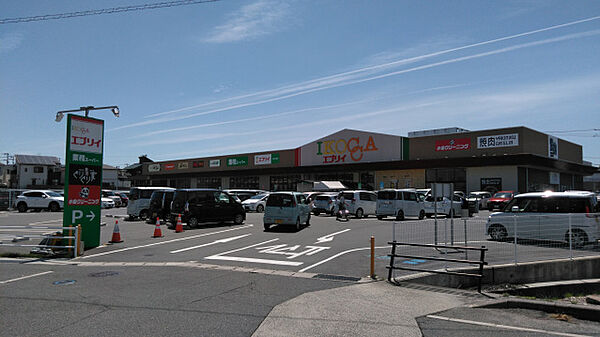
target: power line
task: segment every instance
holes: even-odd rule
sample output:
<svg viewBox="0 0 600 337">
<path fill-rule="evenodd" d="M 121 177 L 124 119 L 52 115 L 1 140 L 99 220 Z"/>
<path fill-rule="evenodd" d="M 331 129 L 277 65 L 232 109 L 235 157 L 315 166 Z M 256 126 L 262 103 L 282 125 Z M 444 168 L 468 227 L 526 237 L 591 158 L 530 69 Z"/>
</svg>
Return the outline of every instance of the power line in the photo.
<svg viewBox="0 0 600 337">
<path fill-rule="evenodd" d="M 36 16 L 13 18 L 0 19 L 0 24 L 22 23 L 36 21 L 55 20 L 76 17 L 97 15 L 146 10 L 181 6 L 204 3 L 215 2 L 220 0 L 181 0 L 177 1 L 173 1 L 126 6 L 82 11 Z"/>
<path fill-rule="evenodd" d="M 547 131 L 545 132 L 552 133 L 572 133 L 583 132 L 587 132 L 600 131 L 600 128 L 592 128 L 594 129 L 589 129 L 571 130 L 561 130 Z"/>
</svg>

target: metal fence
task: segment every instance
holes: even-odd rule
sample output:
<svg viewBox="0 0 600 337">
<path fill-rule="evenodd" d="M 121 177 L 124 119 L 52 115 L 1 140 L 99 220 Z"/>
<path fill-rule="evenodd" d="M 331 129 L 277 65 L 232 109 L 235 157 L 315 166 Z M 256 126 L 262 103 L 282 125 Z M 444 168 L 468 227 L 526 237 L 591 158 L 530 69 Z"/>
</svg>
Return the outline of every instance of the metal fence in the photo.
<svg viewBox="0 0 600 337">
<path fill-rule="evenodd" d="M 1 189 L 0 192 L 0 210 L 12 209 L 14 206 L 15 201 L 18 195 L 19 195 L 26 190 L 23 189 Z"/>
<path fill-rule="evenodd" d="M 83 248 L 81 240 L 81 226 L 73 227 L 49 226 L 0 226 L 0 230 L 2 234 L 0 237 L 0 248 L 7 247 L 39 248 L 46 249 L 47 253 L 54 254 L 58 251 L 65 251 L 72 254 L 76 258 Z M 40 244 L 30 244 L 29 241 L 33 239 L 41 239 Z M 64 235 L 64 233 L 69 233 L 69 235 Z"/>
<path fill-rule="evenodd" d="M 451 219 L 443 217 L 427 220 L 394 221 L 392 225 L 392 241 L 447 246 L 447 248 L 439 248 L 408 246 L 398 247 L 398 254 L 433 257 L 459 255 L 468 260 L 468 251 L 458 252 L 449 246 L 458 245 L 481 247 L 487 248 L 486 260 L 492 265 L 529 262 L 600 255 L 598 240 L 600 236 L 600 213 L 528 214 L 516 214 L 509 212 L 489 217 L 468 217 Z M 419 259 L 409 259 L 399 262 L 410 265 L 419 265 L 427 263 L 428 268 L 456 268 L 462 266 L 446 262 L 433 263 Z"/>
</svg>

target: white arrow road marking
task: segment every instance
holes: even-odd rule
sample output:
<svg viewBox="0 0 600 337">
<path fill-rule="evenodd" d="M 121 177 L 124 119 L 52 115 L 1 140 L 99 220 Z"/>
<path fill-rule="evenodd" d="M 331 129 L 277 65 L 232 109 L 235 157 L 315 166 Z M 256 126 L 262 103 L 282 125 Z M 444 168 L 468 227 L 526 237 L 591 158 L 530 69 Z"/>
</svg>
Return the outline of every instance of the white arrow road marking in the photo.
<svg viewBox="0 0 600 337">
<path fill-rule="evenodd" d="M 316 243 L 314 244 L 321 244 L 321 243 L 333 241 L 335 235 L 343 233 L 347 231 L 350 231 L 350 229 L 346 229 L 344 230 L 324 236 L 318 238 Z"/>
<path fill-rule="evenodd" d="M 265 259 L 251 258 L 240 257 L 230 256 L 224 256 L 224 255 L 240 251 L 259 246 L 272 242 L 279 240 L 278 238 L 273 239 L 262 242 L 241 248 L 233 250 L 210 256 L 204 258 L 210 260 L 217 260 L 232 261 L 245 262 L 266 264 L 283 265 L 294 266 L 298 266 L 303 264 L 303 262 L 299 262 L 285 261 Z"/>
<path fill-rule="evenodd" d="M 220 243 L 224 243 L 232 241 L 241 238 L 251 235 L 252 234 L 244 234 L 246 235 L 242 235 L 223 239 L 213 241 L 213 242 L 208 243 L 191 247 L 181 249 L 172 251 L 169 252 L 172 254 L 190 250 L 208 246 Z"/>
<path fill-rule="evenodd" d="M 47 272 L 43 272 L 27 276 L 25 276 L 13 279 L 2 281 L 0 281 L 0 284 L 4 284 L 13 282 L 25 279 L 43 275 L 51 273 L 53 273 L 53 271 L 45 271 Z"/>
<path fill-rule="evenodd" d="M 85 216 L 87 217 L 91 220 L 88 221 L 93 221 L 94 217 L 95 219 L 95 214 L 91 211 L 89 212 L 91 213 Z"/>
</svg>

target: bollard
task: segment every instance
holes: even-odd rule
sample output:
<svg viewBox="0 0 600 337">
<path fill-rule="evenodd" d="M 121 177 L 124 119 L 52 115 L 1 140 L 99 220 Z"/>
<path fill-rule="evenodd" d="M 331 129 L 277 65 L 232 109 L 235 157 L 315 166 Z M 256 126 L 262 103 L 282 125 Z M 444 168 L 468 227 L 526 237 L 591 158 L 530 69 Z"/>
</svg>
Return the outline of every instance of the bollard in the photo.
<svg viewBox="0 0 600 337">
<path fill-rule="evenodd" d="M 374 266 L 375 252 L 375 241 L 374 236 L 371 236 L 370 241 L 371 258 L 370 265 L 370 275 L 371 279 L 375 279 L 376 275 L 375 274 Z"/>
</svg>

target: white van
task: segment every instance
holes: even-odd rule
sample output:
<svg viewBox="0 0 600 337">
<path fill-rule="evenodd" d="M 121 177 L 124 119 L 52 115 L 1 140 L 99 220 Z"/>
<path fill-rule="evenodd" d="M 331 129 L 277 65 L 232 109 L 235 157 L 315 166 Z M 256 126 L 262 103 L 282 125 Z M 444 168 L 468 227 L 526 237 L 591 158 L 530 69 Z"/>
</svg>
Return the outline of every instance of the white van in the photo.
<svg viewBox="0 0 600 337">
<path fill-rule="evenodd" d="M 387 216 L 393 216 L 398 220 L 403 220 L 406 216 L 413 217 L 417 217 L 422 220 L 425 216 L 424 203 L 419 198 L 415 190 L 413 189 L 385 189 L 377 192 L 376 212 L 377 218 L 381 220 Z"/>
<path fill-rule="evenodd" d="M 154 191 L 161 190 L 170 190 L 175 191 L 175 188 L 163 187 L 156 187 L 134 187 L 130 189 L 129 196 L 129 201 L 127 207 L 127 213 L 132 220 L 138 217 L 142 220 L 146 220 L 149 215 L 149 211 L 150 199 Z"/>
<path fill-rule="evenodd" d="M 342 194 L 345 200 L 345 205 L 350 214 L 354 215 L 358 218 L 366 217 L 369 215 L 376 215 L 377 197 L 376 193 L 370 191 L 362 190 L 355 190 L 353 191 L 344 191 L 339 193 L 337 197 L 338 201 Z"/>
<path fill-rule="evenodd" d="M 600 238 L 600 214 L 593 212 L 598 211 L 595 196 L 592 192 L 537 192 L 535 193 L 526 193 L 515 196 L 509 203 L 503 212 L 496 212 L 491 214 L 486 225 L 486 233 L 494 240 L 500 241 L 510 238 L 541 240 L 569 242 L 571 238 L 573 247 L 581 247 L 588 243 L 597 243 Z M 569 237 L 569 223 L 573 231 Z"/>
</svg>

